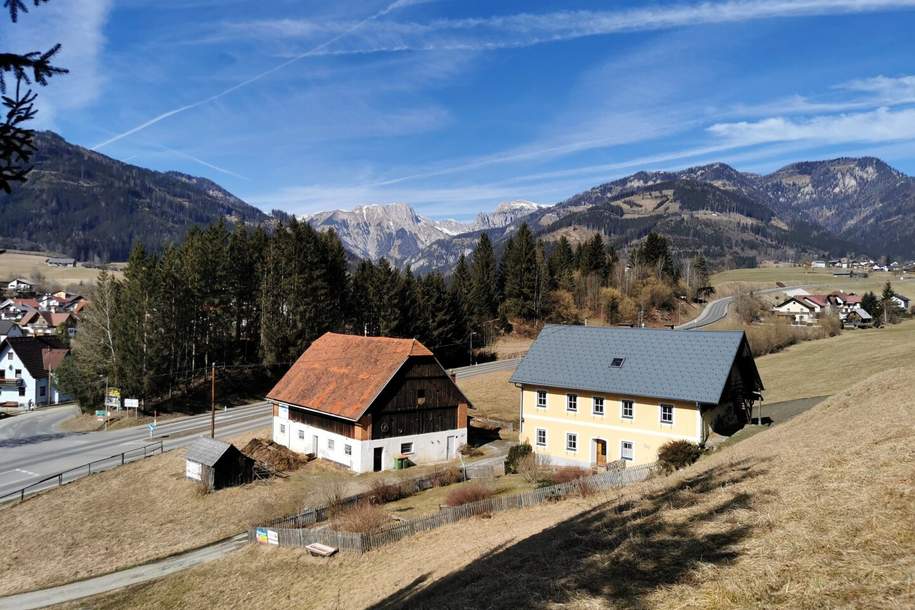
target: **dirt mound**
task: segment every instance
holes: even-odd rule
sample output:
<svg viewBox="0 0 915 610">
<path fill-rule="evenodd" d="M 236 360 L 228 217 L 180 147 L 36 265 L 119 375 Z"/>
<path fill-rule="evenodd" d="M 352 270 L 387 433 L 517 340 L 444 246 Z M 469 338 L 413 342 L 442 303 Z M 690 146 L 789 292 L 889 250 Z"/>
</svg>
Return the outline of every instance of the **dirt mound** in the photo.
<svg viewBox="0 0 915 610">
<path fill-rule="evenodd" d="M 273 470 L 279 472 L 293 471 L 310 461 L 307 455 L 297 453 L 271 440 L 254 438 L 242 449 L 243 453 L 264 464 Z"/>
</svg>

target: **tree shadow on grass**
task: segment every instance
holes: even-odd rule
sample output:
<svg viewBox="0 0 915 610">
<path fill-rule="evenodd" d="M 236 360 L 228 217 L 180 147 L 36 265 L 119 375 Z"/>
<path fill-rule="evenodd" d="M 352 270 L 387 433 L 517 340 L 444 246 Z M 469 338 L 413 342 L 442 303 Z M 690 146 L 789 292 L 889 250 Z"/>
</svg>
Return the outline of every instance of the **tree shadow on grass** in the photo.
<svg viewBox="0 0 915 610">
<path fill-rule="evenodd" d="M 731 488 L 737 484 L 764 475 L 760 460 L 745 460 L 716 467 L 656 492 L 624 502 L 610 500 L 508 547 L 498 548 L 465 567 L 429 585 L 427 573 L 372 607 L 377 608 L 543 608 L 555 605 L 594 603 L 616 607 L 642 607 L 646 596 L 658 588 L 685 582 L 698 563 L 719 564 L 733 561 L 737 556 L 737 546 L 751 530 L 732 512 L 751 507 L 755 496 L 769 495 L 767 490 L 754 491 L 753 495 Z M 670 511 L 693 506 L 702 502 L 702 509 L 689 515 L 671 516 Z M 714 490 L 724 491 L 712 503 L 703 495 Z M 472 536 L 473 521 L 465 525 Z M 615 489 L 606 495 L 617 497 Z"/>
</svg>

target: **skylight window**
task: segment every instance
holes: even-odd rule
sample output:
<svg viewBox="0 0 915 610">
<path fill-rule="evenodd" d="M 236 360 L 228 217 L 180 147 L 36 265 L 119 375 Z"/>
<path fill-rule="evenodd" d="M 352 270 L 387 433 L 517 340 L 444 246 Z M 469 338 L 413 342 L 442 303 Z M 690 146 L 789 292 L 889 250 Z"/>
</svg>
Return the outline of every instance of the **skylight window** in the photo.
<svg viewBox="0 0 915 610">
<path fill-rule="evenodd" d="M 612 368 L 622 368 L 623 364 L 624 364 L 625 358 L 620 357 L 616 357 L 612 359 L 610 366 Z"/>
</svg>

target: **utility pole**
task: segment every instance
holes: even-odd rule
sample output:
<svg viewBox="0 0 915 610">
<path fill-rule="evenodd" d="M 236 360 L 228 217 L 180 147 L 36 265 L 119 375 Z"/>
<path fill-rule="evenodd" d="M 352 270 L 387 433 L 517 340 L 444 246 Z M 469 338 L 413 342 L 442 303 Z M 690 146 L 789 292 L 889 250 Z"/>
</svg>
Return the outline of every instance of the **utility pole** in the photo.
<svg viewBox="0 0 915 610">
<path fill-rule="evenodd" d="M 213 362 L 211 369 L 211 438 L 215 438 L 215 394 L 216 390 L 215 379 L 215 362 Z"/>
<path fill-rule="evenodd" d="M 109 381 L 107 373 L 105 379 L 105 391 L 103 399 L 103 403 L 105 424 L 105 431 L 108 432 L 108 400 L 107 402 L 108 394 L 108 389 Z"/>
</svg>

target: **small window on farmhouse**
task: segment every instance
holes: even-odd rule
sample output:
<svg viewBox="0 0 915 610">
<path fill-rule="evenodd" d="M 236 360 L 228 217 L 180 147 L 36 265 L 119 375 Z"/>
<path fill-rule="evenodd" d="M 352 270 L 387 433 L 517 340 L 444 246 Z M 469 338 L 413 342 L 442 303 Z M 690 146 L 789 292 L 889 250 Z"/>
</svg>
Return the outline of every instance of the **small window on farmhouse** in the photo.
<svg viewBox="0 0 915 610">
<path fill-rule="evenodd" d="M 327 441 L 327 447 L 329 450 L 333 450 L 335 444 L 334 439 L 329 438 Z"/>
<path fill-rule="evenodd" d="M 13 359 L 13 352 L 11 351 L 9 352 L 8 353 L 8 357 L 7 355 L 8 360 L 12 361 Z"/>
<path fill-rule="evenodd" d="M 577 395 L 573 394 L 567 394 L 567 411 L 573 412 L 577 412 Z"/>
<path fill-rule="evenodd" d="M 547 404 L 547 395 L 546 391 L 537 391 L 537 408 L 546 408 Z"/>
<path fill-rule="evenodd" d="M 621 357 L 616 357 L 611 360 L 610 368 L 622 368 L 623 364 L 624 364 L 625 358 Z"/>
<path fill-rule="evenodd" d="M 280 433 L 283 434 L 286 432 L 285 428 L 285 424 L 280 424 L 279 429 L 280 429 Z"/>
<path fill-rule="evenodd" d="M 46 394 L 46 387 L 40 387 L 39 390 L 39 395 L 41 396 L 45 396 Z"/>
<path fill-rule="evenodd" d="M 634 447 L 633 442 L 629 441 L 621 441 L 621 459 L 629 461 L 633 460 L 634 451 L 633 448 Z"/>
<path fill-rule="evenodd" d="M 660 419 L 661 423 L 669 424 L 673 424 L 673 406 L 668 404 L 661 404 L 660 407 Z"/>
<path fill-rule="evenodd" d="M 572 452 L 577 451 L 577 433 L 567 433 L 566 438 L 566 450 Z"/>
<path fill-rule="evenodd" d="M 304 439 L 305 435 L 304 434 L 304 430 L 299 430 L 298 433 L 298 438 L 300 439 Z"/>
<path fill-rule="evenodd" d="M 622 400 L 621 403 L 621 418 L 626 419 L 633 419 L 633 415 L 634 411 L 633 401 L 629 400 Z"/>
<path fill-rule="evenodd" d="M 22 374 L 22 370 L 20 369 L 15 369 L 15 370 L 14 374 L 16 378 L 21 378 Z"/>
<path fill-rule="evenodd" d="M 601 397 L 593 397 L 593 415 L 604 415 L 604 399 Z"/>
<path fill-rule="evenodd" d="M 345 455 L 351 455 L 352 451 L 352 446 L 348 444 L 344 445 L 344 451 Z"/>
<path fill-rule="evenodd" d="M 18 390 L 19 396 L 20 396 L 24 397 L 26 393 L 26 388 L 24 387 L 19 387 Z"/>
<path fill-rule="evenodd" d="M 536 445 L 542 447 L 546 446 L 547 433 L 545 429 L 536 429 Z"/>
<path fill-rule="evenodd" d="M 406 455 L 413 453 L 413 442 L 407 442 L 402 444 L 401 442 L 400 453 Z"/>
<path fill-rule="evenodd" d="M 422 405 L 425 403 L 426 399 L 425 393 L 425 389 L 417 389 L 416 392 L 416 399 L 417 405 Z"/>
</svg>

